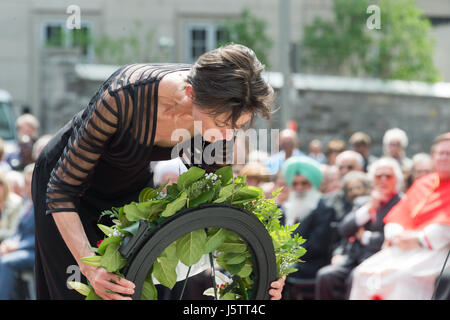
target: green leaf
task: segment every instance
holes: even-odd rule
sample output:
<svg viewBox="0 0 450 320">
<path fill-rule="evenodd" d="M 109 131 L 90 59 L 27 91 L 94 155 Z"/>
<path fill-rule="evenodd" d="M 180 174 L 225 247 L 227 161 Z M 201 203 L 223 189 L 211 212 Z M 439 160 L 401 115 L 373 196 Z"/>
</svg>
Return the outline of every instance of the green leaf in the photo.
<svg viewBox="0 0 450 320">
<path fill-rule="evenodd" d="M 123 238 L 121 237 L 115 236 L 111 236 L 113 237 L 106 238 L 103 240 L 97 249 L 97 252 L 101 255 L 103 255 L 105 252 L 108 246 L 112 243 L 118 243 L 122 242 Z"/>
<path fill-rule="evenodd" d="M 193 207 L 207 202 L 212 199 L 213 196 L 215 192 L 215 189 L 213 188 L 209 190 L 205 192 L 204 192 L 198 197 L 192 200 L 190 200 L 189 207 Z"/>
<path fill-rule="evenodd" d="M 148 188 L 144 188 L 140 193 L 138 199 L 139 202 L 144 202 L 154 197 L 157 193 L 153 188 L 147 187 Z"/>
<path fill-rule="evenodd" d="M 187 171 L 180 175 L 177 182 L 177 187 L 179 191 L 182 191 L 186 189 L 194 182 L 201 178 L 205 174 L 205 170 L 202 169 L 194 166 Z"/>
<path fill-rule="evenodd" d="M 83 283 L 79 282 L 71 281 L 66 282 L 75 290 L 81 294 L 85 296 L 88 296 L 89 293 L 91 289 L 92 288 Z"/>
<path fill-rule="evenodd" d="M 222 186 L 225 186 L 232 182 L 233 175 L 233 171 L 231 166 L 226 166 L 219 169 L 215 172 L 216 175 L 220 175 L 220 178 Z"/>
<path fill-rule="evenodd" d="M 166 200 L 150 200 L 150 201 L 139 203 L 132 202 L 132 203 L 124 206 L 124 210 L 126 217 L 129 221 L 150 220 L 163 211 L 168 201 Z"/>
<path fill-rule="evenodd" d="M 161 214 L 162 217 L 167 217 L 171 216 L 180 210 L 186 205 L 187 199 L 187 195 L 185 191 L 181 193 L 181 194 L 177 199 L 167 204 L 167 205 L 165 209 Z"/>
<path fill-rule="evenodd" d="M 101 259 L 102 257 L 98 255 L 94 255 L 92 256 L 84 257 L 80 259 L 83 263 L 96 267 L 100 267 L 101 265 Z"/>
<path fill-rule="evenodd" d="M 226 269 L 230 274 L 234 275 L 239 273 L 244 266 L 246 262 L 244 261 L 238 264 L 233 264 L 229 265 L 225 263 L 226 267 Z M 224 255 L 224 257 L 222 259 L 226 260 L 226 255 Z"/>
<path fill-rule="evenodd" d="M 128 220 L 133 222 L 138 221 L 142 219 L 145 219 L 146 215 L 146 213 L 141 211 L 138 207 L 137 207 L 135 202 L 130 203 L 132 204 L 128 204 L 123 207 L 123 210 L 127 219 Z"/>
<path fill-rule="evenodd" d="M 218 199 L 212 202 L 214 203 L 220 203 L 224 202 L 229 198 L 232 196 L 235 186 L 232 184 L 226 186 L 221 188 L 220 190 Z"/>
<path fill-rule="evenodd" d="M 180 193 L 180 191 L 178 189 L 177 184 L 173 184 L 168 186 L 167 185 L 166 192 L 166 199 L 176 199 Z"/>
<path fill-rule="evenodd" d="M 205 249 L 204 253 L 209 253 L 217 249 L 218 247 L 222 245 L 226 238 L 226 232 L 224 229 L 220 229 L 212 235 L 208 237 L 205 247 Z"/>
<path fill-rule="evenodd" d="M 242 278 L 249 277 L 253 270 L 252 265 L 251 263 L 245 263 L 241 270 L 236 274 Z"/>
<path fill-rule="evenodd" d="M 163 256 L 173 260 L 178 260 L 176 249 L 176 242 L 172 242 L 162 253 L 161 256 Z"/>
<path fill-rule="evenodd" d="M 103 256 L 101 256 L 101 266 L 105 268 L 108 272 L 114 272 L 119 270 L 124 267 L 127 261 L 126 259 L 122 257 L 118 250 L 120 246 L 120 243 L 116 242 L 108 245 L 105 252 Z"/>
<path fill-rule="evenodd" d="M 129 226 L 125 228 L 120 228 L 121 231 L 125 231 L 131 233 L 129 234 L 135 235 L 138 229 L 139 225 L 140 222 L 138 221 Z"/>
<path fill-rule="evenodd" d="M 125 215 L 124 211 L 124 207 L 120 207 L 118 211 L 118 217 L 122 228 L 127 227 L 133 223 L 133 222 L 128 220 Z"/>
<path fill-rule="evenodd" d="M 114 231 L 114 229 L 110 227 L 100 224 L 97 224 L 97 225 L 102 232 L 107 236 L 111 235 Z"/>
<path fill-rule="evenodd" d="M 157 290 L 153 282 L 152 275 L 153 269 L 150 269 L 150 270 L 143 284 L 142 290 L 141 293 L 141 300 L 157 300 Z"/>
<path fill-rule="evenodd" d="M 247 257 L 245 254 L 239 253 L 226 253 L 225 256 L 226 261 L 227 265 L 239 264 L 245 261 Z"/>
<path fill-rule="evenodd" d="M 243 243 L 233 242 L 228 242 L 227 240 L 216 250 L 223 252 L 238 253 L 242 253 L 246 251 L 247 250 L 247 246 Z"/>
<path fill-rule="evenodd" d="M 153 276 L 163 285 L 171 289 L 176 283 L 177 278 L 176 267 L 178 264 L 178 259 L 171 259 L 167 257 L 162 256 L 157 258 L 153 266 Z"/>
<path fill-rule="evenodd" d="M 196 230 L 185 235 L 178 239 L 176 245 L 177 255 L 180 261 L 187 266 L 191 266 L 199 261 L 202 256 L 204 252 L 206 241 L 206 234 L 204 230 Z"/>
<path fill-rule="evenodd" d="M 244 187 L 234 194 L 233 197 L 232 204 L 237 204 L 246 202 L 256 200 L 262 196 L 262 191 L 260 188 Z"/>
<path fill-rule="evenodd" d="M 223 300 L 236 300 L 236 294 L 235 294 L 232 292 L 227 292 L 227 293 L 221 296 L 220 299 Z"/>
<path fill-rule="evenodd" d="M 93 288 L 92 287 L 89 293 L 86 298 L 86 300 L 104 300 L 101 297 L 96 294 Z"/>
</svg>

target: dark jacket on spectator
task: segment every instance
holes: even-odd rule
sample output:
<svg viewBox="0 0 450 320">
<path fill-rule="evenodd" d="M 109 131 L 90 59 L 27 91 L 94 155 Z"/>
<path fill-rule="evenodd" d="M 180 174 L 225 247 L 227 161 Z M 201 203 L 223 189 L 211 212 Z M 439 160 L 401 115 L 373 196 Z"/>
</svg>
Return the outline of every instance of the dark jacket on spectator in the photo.
<svg viewBox="0 0 450 320">
<path fill-rule="evenodd" d="M 330 243 L 331 239 L 330 234 L 330 223 L 333 221 L 335 212 L 333 208 L 326 206 L 325 202 L 322 198 L 315 209 L 301 221 L 299 226 L 294 233 L 297 233 L 307 241 L 302 245 L 307 251 L 301 259 L 305 262 L 298 263 L 295 267 L 298 271 L 289 275 L 290 277 L 303 278 L 314 278 L 317 272 L 321 267 L 330 263 Z M 281 222 L 284 223 L 284 216 Z"/>
<path fill-rule="evenodd" d="M 383 220 L 386 215 L 391 209 L 400 199 L 399 195 L 395 194 L 384 206 L 380 206 L 377 210 L 375 222 L 370 221 L 362 226 L 357 226 L 355 219 L 355 212 L 367 202 L 367 197 L 361 197 L 361 199 L 356 198 L 353 210 L 343 219 L 338 228 L 340 235 L 347 240 L 346 244 L 344 245 L 343 254 L 347 256 L 351 263 L 353 263 L 357 265 L 381 249 L 384 239 L 384 224 Z M 372 232 L 368 244 L 364 245 L 353 237 L 355 236 L 360 227 Z"/>
</svg>

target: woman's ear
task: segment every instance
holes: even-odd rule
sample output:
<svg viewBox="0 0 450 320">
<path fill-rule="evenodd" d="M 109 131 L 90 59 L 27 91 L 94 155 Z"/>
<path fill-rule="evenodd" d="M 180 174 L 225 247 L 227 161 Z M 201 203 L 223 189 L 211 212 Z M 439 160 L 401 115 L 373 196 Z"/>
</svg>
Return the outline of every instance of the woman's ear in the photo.
<svg viewBox="0 0 450 320">
<path fill-rule="evenodd" d="M 185 93 L 187 97 L 193 101 L 195 97 L 195 94 L 193 88 L 191 84 L 187 84 L 185 88 Z"/>
</svg>

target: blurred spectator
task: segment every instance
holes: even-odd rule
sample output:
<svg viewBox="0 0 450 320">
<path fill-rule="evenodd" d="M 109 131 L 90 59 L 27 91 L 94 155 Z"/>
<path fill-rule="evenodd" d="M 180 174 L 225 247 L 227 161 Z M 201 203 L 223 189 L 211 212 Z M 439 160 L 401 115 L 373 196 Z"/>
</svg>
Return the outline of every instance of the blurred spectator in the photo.
<svg viewBox="0 0 450 320">
<path fill-rule="evenodd" d="M 336 208 L 340 209 L 342 216 L 337 216 L 337 212 L 334 220 L 331 225 L 332 226 L 331 235 L 332 238 L 331 243 L 331 248 L 333 251 L 333 256 L 342 253 L 342 243 L 347 241 L 342 238 L 338 231 L 338 225 L 351 210 L 354 206 L 354 201 L 355 199 L 369 194 L 371 190 L 371 184 L 366 174 L 360 171 L 352 171 L 347 173 L 342 180 L 342 201 L 339 203 L 335 202 Z"/>
<path fill-rule="evenodd" d="M 253 162 L 246 164 L 241 170 L 239 174 L 241 176 L 246 176 L 246 184 L 250 186 L 260 187 L 260 185 L 264 182 L 269 182 L 270 180 L 270 175 L 269 170 L 266 166 L 261 163 L 256 162 Z"/>
<path fill-rule="evenodd" d="M 342 179 L 348 172 L 353 171 L 363 171 L 363 160 L 362 156 L 358 153 L 352 150 L 348 150 L 342 152 L 337 155 L 335 162 L 339 172 L 340 180 L 340 185 L 342 185 Z M 352 203 L 346 196 L 346 195 L 342 187 L 331 193 L 325 194 L 325 200 L 328 206 L 332 207 L 335 211 L 335 221 L 338 222 L 342 220 L 344 216 L 350 212 L 352 208 Z"/>
<path fill-rule="evenodd" d="M 411 169 L 412 165 L 412 160 L 406 156 L 405 151 L 408 145 L 408 138 L 405 131 L 398 128 L 394 128 L 386 131 L 383 137 L 383 146 L 384 156 L 391 157 L 397 160 L 401 167 L 404 174 L 407 175 Z"/>
<path fill-rule="evenodd" d="M 370 153 L 370 148 L 372 144 L 372 140 L 368 135 L 361 131 L 355 133 L 350 137 L 349 142 L 352 150 L 357 152 L 362 155 L 363 159 L 363 171 L 366 172 L 368 171 L 368 166 L 378 159 Z"/>
<path fill-rule="evenodd" d="M 7 156 L 7 161 L 11 167 L 15 170 L 22 171 L 25 166 L 33 162 L 32 155 L 32 148 L 38 137 L 39 131 L 39 122 L 36 117 L 31 114 L 26 113 L 18 117 L 16 121 L 17 141 L 17 146 L 16 150 Z"/>
<path fill-rule="evenodd" d="M 364 163 L 363 157 L 357 152 L 350 150 L 346 150 L 337 155 L 336 159 L 335 160 L 335 164 L 338 168 L 341 178 L 342 179 L 348 172 L 353 171 L 363 171 L 363 167 Z"/>
<path fill-rule="evenodd" d="M 0 241 L 2 241 L 6 238 L 12 235 L 16 230 L 19 220 L 19 212 L 22 202 L 22 198 L 18 195 L 13 192 L 10 192 L 10 188 L 5 178 L 4 174 L 0 172 Z"/>
<path fill-rule="evenodd" d="M 164 161 L 160 161 L 154 166 L 153 173 L 153 177 L 154 187 L 158 187 L 169 181 L 168 185 L 170 185 L 177 182 L 179 176 L 183 173 L 187 171 L 187 169 L 180 158 L 175 158 L 173 159 Z M 162 191 L 165 192 L 165 187 Z"/>
<path fill-rule="evenodd" d="M 5 173 L 11 170 L 11 166 L 8 163 L 4 158 L 5 152 L 5 145 L 4 141 L 0 136 L 0 170 L 4 173 Z"/>
<path fill-rule="evenodd" d="M 358 171 L 352 171 L 347 173 L 342 180 L 342 186 L 344 193 L 346 199 L 353 204 L 353 202 L 356 198 L 361 196 L 368 195 L 371 191 L 371 183 L 366 173 Z"/>
<path fill-rule="evenodd" d="M 411 186 L 417 179 L 430 173 L 434 172 L 434 163 L 432 158 L 429 154 L 425 153 L 419 153 L 414 155 L 412 159 L 413 164 L 412 167 L 411 172 L 408 176 L 406 180 L 406 186 L 405 190 L 408 190 Z"/>
<path fill-rule="evenodd" d="M 353 269 L 363 261 L 381 249 L 384 239 L 383 229 L 384 225 L 383 220 L 386 215 L 393 206 L 400 200 L 399 191 L 401 189 L 403 178 L 402 173 L 398 164 L 395 160 L 388 158 L 381 158 L 373 163 L 369 168 L 368 176 L 373 183 L 373 188 L 370 197 L 360 197 L 355 200 L 354 210 L 345 217 L 339 226 L 339 231 L 343 239 L 347 239 L 341 254 L 332 256 L 331 264 L 319 270 L 317 278 L 316 289 L 316 298 L 319 300 L 344 299 L 348 296 L 351 285 L 351 274 Z"/>
<path fill-rule="evenodd" d="M 39 129 L 40 125 L 38 120 L 36 117 L 29 113 L 25 113 L 18 117 L 16 121 L 16 129 L 17 135 L 19 138 L 24 136 L 28 136 L 37 140 L 37 139 L 39 135 Z"/>
<path fill-rule="evenodd" d="M 328 144 L 326 149 L 325 154 L 327 158 L 327 163 L 330 165 L 335 165 L 335 160 L 338 154 L 342 152 L 346 149 L 346 145 L 344 140 L 340 139 L 332 139 Z"/>
<path fill-rule="evenodd" d="M 25 179 L 23 173 L 19 171 L 14 170 L 10 170 L 12 171 L 8 171 L 5 175 L 5 178 L 8 184 L 10 192 L 14 192 L 14 193 L 22 198 L 26 195 L 24 194 L 25 190 Z"/>
<path fill-rule="evenodd" d="M 338 168 L 334 165 L 332 166 L 324 164 L 321 168 L 323 175 L 323 181 L 320 190 L 323 194 L 327 194 L 332 193 L 336 191 L 341 188 L 341 179 L 340 174 Z"/>
<path fill-rule="evenodd" d="M 33 204 L 31 198 L 31 185 L 32 175 L 34 168 L 34 164 L 29 164 L 24 170 L 26 185 L 25 189 L 26 196 L 20 210 L 19 216 L 20 222 L 15 233 L 11 236 L 7 238 L 0 243 L 0 300 L 5 300 L 10 299 L 14 288 L 16 273 L 28 270 L 33 272 L 34 264 L 35 234 L 34 233 L 34 215 Z"/>
<path fill-rule="evenodd" d="M 322 144 L 319 139 L 314 139 L 310 142 L 309 147 L 309 152 L 308 156 L 322 164 L 323 164 L 327 163 L 327 159 L 325 155 L 322 151 Z"/>
<path fill-rule="evenodd" d="M 323 177 L 320 169 L 320 165 L 317 161 L 305 156 L 293 157 L 286 161 L 283 172 L 286 182 L 289 187 L 289 195 L 283 206 L 284 220 L 284 224 L 290 224 L 301 223 L 295 232 L 308 240 L 302 245 L 307 251 L 303 257 L 304 263 L 299 263 L 293 266 L 299 270 L 289 275 L 288 278 L 314 278 L 318 269 L 329 263 L 330 255 L 329 249 L 330 231 L 330 223 L 334 217 L 334 210 L 326 205 L 319 190 Z"/>
<path fill-rule="evenodd" d="M 33 161 L 36 161 L 38 158 L 40 154 L 43 149 L 51 139 L 52 137 L 53 136 L 48 134 L 40 137 L 39 138 L 35 143 L 33 146 L 32 151 L 32 157 Z"/>
<path fill-rule="evenodd" d="M 269 157 L 269 158 L 265 164 L 269 169 L 271 175 L 276 175 L 278 171 L 282 168 L 284 162 L 288 159 L 293 156 L 301 156 L 305 155 L 298 149 L 299 144 L 299 140 L 297 136 L 296 132 L 290 129 L 285 129 L 280 132 L 279 139 L 279 146 L 280 152 L 277 153 Z"/>
<path fill-rule="evenodd" d="M 276 202 L 278 206 L 282 207 L 289 196 L 289 188 L 287 185 L 282 172 L 281 170 L 277 175 L 275 181 L 274 186 L 274 190 L 272 191 L 276 191 L 278 188 L 282 188 L 279 194 L 276 198 Z"/>
<path fill-rule="evenodd" d="M 435 284 L 435 280 L 442 268 L 450 246 L 450 132 L 436 137 L 432 150 L 436 172 L 419 178 L 408 191 L 405 196 L 389 213 L 384 220 L 385 224 L 386 245 L 382 250 L 365 261 L 355 269 L 353 284 L 350 296 L 351 299 L 378 299 L 427 300 L 431 298 Z"/>
</svg>

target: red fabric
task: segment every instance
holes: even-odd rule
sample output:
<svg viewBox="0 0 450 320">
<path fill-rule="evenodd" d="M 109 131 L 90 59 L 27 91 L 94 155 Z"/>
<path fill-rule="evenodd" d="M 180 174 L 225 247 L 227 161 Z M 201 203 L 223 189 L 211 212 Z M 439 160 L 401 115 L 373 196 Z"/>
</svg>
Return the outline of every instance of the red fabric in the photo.
<svg viewBox="0 0 450 320">
<path fill-rule="evenodd" d="M 401 225 L 407 230 L 421 230 L 426 226 L 433 223 L 450 225 L 450 181 L 440 183 L 437 173 L 432 173 L 417 180 L 410 188 L 403 199 L 388 213 L 384 219 L 384 223 L 397 223 Z"/>
<path fill-rule="evenodd" d="M 298 130 L 298 125 L 297 121 L 293 120 L 290 120 L 287 125 L 287 128 L 293 130 L 295 132 L 299 131 Z"/>
</svg>

